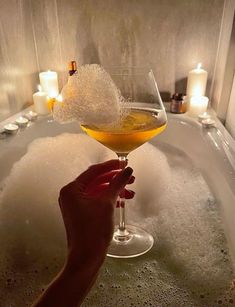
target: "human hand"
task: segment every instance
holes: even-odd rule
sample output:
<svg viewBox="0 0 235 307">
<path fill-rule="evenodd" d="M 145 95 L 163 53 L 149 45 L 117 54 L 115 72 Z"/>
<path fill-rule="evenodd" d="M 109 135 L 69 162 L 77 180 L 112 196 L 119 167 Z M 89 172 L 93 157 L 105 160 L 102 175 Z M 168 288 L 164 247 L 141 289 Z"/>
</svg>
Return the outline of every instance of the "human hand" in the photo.
<svg viewBox="0 0 235 307">
<path fill-rule="evenodd" d="M 95 259 L 102 263 L 104 259 L 113 234 L 114 225 L 113 218 L 113 214 L 116 201 L 119 194 L 123 197 L 128 198 L 134 197 L 134 192 L 129 190 L 125 189 L 125 185 L 134 182 L 134 178 L 132 175 L 132 170 L 129 166 L 125 170 L 120 170 L 118 160 L 110 160 L 110 161 L 94 165 L 90 167 L 76 179 L 61 189 L 59 198 L 59 202 L 67 234 L 68 248 L 68 259 L 73 262 L 86 261 Z"/>
<path fill-rule="evenodd" d="M 131 168 L 119 170 L 119 160 L 111 160 L 107 162 L 91 166 L 76 179 L 61 189 L 59 198 L 59 202 L 67 234 L 68 248 L 68 257 L 64 267 L 61 271 L 50 284 L 46 290 L 37 300 L 33 305 L 34 307 L 72 306 L 80 306 L 96 279 L 99 269 L 105 258 L 108 246 L 112 237 L 114 225 L 113 222 L 113 213 L 117 197 L 121 193 L 121 197 L 132 198 L 135 192 L 125 189 L 126 184 L 134 182 Z"/>
</svg>

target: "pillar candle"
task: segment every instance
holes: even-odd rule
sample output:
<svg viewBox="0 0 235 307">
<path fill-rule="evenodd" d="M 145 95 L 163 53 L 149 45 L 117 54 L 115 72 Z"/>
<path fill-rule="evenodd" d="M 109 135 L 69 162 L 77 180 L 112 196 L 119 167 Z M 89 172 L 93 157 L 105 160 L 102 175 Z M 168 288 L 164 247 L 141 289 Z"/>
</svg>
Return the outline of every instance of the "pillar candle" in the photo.
<svg viewBox="0 0 235 307">
<path fill-rule="evenodd" d="M 59 94 L 58 85 L 58 77 L 56 72 L 52 71 L 48 71 L 46 72 L 41 72 L 39 75 L 40 83 L 42 87 L 42 90 L 50 97 L 54 98 Z"/>
<path fill-rule="evenodd" d="M 203 96 L 205 95 L 207 80 L 208 72 L 201 68 L 201 63 L 199 63 L 196 68 L 190 71 L 188 75 L 187 86 L 187 90 L 186 94 L 188 98 L 189 100 L 191 96 Z"/>
<path fill-rule="evenodd" d="M 42 91 L 40 84 L 38 87 L 38 92 L 37 92 L 33 94 L 33 98 L 35 110 L 38 114 L 44 115 L 49 113 L 48 107 L 47 104 L 47 95 L 46 93 Z"/>
<path fill-rule="evenodd" d="M 208 101 L 209 101 L 208 97 L 204 96 L 192 96 L 190 99 L 190 101 L 188 111 L 188 115 L 192 116 L 193 117 L 198 117 L 198 115 L 203 114 L 205 112 L 206 112 L 208 105 Z"/>
</svg>

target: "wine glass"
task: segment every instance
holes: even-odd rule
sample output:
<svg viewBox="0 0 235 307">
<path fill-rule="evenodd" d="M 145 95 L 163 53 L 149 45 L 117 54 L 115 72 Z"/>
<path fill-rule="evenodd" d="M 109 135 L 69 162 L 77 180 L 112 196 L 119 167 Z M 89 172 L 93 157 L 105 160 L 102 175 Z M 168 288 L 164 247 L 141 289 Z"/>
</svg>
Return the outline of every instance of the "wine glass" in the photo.
<svg viewBox="0 0 235 307">
<path fill-rule="evenodd" d="M 116 153 L 120 162 L 120 168 L 125 168 L 128 154 L 132 151 L 163 131 L 165 129 L 167 120 L 165 109 L 161 99 L 157 84 L 152 70 L 145 68 L 123 68 L 105 68 L 110 75 L 117 87 L 120 89 L 122 97 L 125 99 L 123 114 L 118 125 L 110 126 L 100 125 L 102 126 L 82 125 L 82 129 L 90 136 L 98 141 Z M 126 225 L 125 214 L 125 199 L 119 196 L 117 210 L 119 210 L 119 223 L 115 228 L 114 234 L 107 255 L 111 257 L 120 258 L 129 258 L 138 256 L 143 254 L 150 250 L 154 241 L 152 235 L 147 232 L 143 229 L 137 226 L 130 225 Z"/>
</svg>

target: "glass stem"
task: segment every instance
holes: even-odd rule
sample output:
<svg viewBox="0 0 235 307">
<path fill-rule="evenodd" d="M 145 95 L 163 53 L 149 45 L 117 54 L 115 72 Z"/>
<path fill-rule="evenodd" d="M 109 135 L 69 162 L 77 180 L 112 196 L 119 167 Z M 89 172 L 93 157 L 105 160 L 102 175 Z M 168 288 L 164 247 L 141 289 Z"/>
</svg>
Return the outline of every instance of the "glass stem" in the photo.
<svg viewBox="0 0 235 307">
<path fill-rule="evenodd" d="M 119 224 L 118 231 L 120 236 L 126 236 L 128 233 L 125 226 L 125 198 L 119 196 L 118 200 L 119 206 Z M 127 163 L 127 159 L 126 155 L 118 155 L 119 163 L 121 169 L 123 169 L 125 168 Z"/>
</svg>

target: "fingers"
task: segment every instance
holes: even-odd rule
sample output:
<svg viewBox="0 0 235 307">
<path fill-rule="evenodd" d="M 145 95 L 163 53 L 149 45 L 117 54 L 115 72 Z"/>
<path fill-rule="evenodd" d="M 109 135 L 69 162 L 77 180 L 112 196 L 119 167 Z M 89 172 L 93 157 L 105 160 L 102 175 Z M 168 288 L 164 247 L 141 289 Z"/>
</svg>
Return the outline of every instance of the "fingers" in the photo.
<svg viewBox="0 0 235 307">
<path fill-rule="evenodd" d="M 102 163 L 96 164 L 91 166 L 76 179 L 75 181 L 80 184 L 84 186 L 88 185 L 90 182 L 94 180 L 94 178 L 103 174 L 111 171 L 120 169 L 119 162 L 118 160 L 109 160 L 109 161 Z"/>
<path fill-rule="evenodd" d="M 93 186 L 105 183 L 109 183 L 115 175 L 119 172 L 121 171 L 119 170 L 112 170 L 112 171 L 104 173 L 101 175 L 94 178 L 93 178 L 92 182 L 89 183 L 89 188 L 88 186 L 89 190 Z"/>
<path fill-rule="evenodd" d="M 106 173 L 103 174 L 99 176 L 94 178 L 92 182 L 89 183 L 85 189 L 85 192 L 88 193 L 93 190 L 97 188 L 97 186 L 104 184 L 108 184 L 117 174 L 121 172 L 121 170 L 113 170 L 113 171 Z M 135 177 L 133 176 L 131 176 L 127 184 L 131 184 L 135 181 Z"/>
<path fill-rule="evenodd" d="M 111 181 L 108 188 L 107 187 L 106 196 L 107 196 L 111 198 L 117 198 L 117 197 L 124 188 L 130 179 L 133 172 L 133 169 L 129 167 L 127 167 L 127 168 L 123 170 L 114 177 Z"/>
<path fill-rule="evenodd" d="M 83 195 L 87 197 L 97 197 L 99 195 L 104 194 L 109 187 L 109 183 L 102 183 L 104 184 L 97 185 L 87 191 L 86 189 L 86 191 Z M 134 197 L 135 193 L 134 191 L 128 189 L 124 189 L 120 192 L 119 196 L 122 198 L 128 199 L 132 199 Z"/>
<path fill-rule="evenodd" d="M 119 195 L 121 198 L 130 199 L 132 199 L 134 197 L 135 193 L 134 191 L 125 189 L 124 190 L 123 189 Z"/>
<path fill-rule="evenodd" d="M 131 176 L 127 184 L 131 184 L 134 183 L 135 179 L 135 176 Z"/>
</svg>

